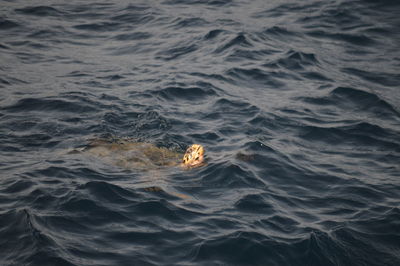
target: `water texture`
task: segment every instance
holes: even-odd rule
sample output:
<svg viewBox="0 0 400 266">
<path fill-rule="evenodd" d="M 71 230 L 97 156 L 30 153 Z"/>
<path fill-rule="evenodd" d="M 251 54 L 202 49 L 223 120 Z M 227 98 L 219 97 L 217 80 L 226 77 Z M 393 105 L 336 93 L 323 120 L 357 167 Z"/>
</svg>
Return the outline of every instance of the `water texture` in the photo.
<svg viewBox="0 0 400 266">
<path fill-rule="evenodd" d="M 400 265 L 400 1 L 335 0 L 331 1 L 156 0 L 146 1 L 6 1 L 0 3 L 0 265 Z M 191 143 L 201 143 L 206 149 L 207 165 L 190 170 L 170 167 L 149 171 L 122 168 L 79 153 L 67 153 L 72 149 L 86 146 L 88 140 L 97 137 L 132 138 L 181 152 Z"/>
</svg>

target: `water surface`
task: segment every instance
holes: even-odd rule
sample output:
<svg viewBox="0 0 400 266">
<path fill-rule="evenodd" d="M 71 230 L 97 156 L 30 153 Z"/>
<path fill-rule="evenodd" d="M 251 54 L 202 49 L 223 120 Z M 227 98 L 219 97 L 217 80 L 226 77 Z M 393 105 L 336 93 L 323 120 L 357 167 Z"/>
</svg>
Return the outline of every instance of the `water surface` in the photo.
<svg viewBox="0 0 400 266">
<path fill-rule="evenodd" d="M 400 265 L 400 100 L 399 1 L 242 1 L 238 0 L 156 1 L 77 1 L 55 1 L 1 1 L 0 9 L 0 265 Z M 68 150 L 86 145 L 88 139 L 107 136 L 132 138 L 182 153 L 190 143 L 201 143 L 206 149 L 207 165 L 190 171 L 174 167 L 151 171 L 128 169 L 80 154 L 69 154 Z"/>
</svg>

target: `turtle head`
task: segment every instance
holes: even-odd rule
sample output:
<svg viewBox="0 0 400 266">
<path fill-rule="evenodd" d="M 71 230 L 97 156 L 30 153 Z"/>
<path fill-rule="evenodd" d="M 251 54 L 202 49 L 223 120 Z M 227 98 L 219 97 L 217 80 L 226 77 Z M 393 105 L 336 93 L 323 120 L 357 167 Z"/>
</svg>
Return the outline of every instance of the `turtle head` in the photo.
<svg viewBox="0 0 400 266">
<path fill-rule="evenodd" d="M 204 162 L 204 147 L 198 144 L 192 144 L 186 151 L 183 157 L 183 165 L 187 167 L 194 167 L 201 166 Z"/>
</svg>

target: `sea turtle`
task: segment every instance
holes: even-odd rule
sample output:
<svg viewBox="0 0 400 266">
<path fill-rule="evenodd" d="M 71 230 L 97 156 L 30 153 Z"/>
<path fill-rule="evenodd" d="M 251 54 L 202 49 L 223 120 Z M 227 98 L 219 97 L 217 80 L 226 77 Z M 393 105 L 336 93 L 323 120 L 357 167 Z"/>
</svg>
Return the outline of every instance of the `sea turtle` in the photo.
<svg viewBox="0 0 400 266">
<path fill-rule="evenodd" d="M 166 180 L 164 175 L 168 167 L 179 167 L 183 169 L 189 169 L 201 166 L 205 164 L 204 159 L 204 149 L 202 145 L 196 144 L 189 146 L 184 154 L 179 152 L 168 149 L 164 147 L 158 147 L 153 144 L 144 142 L 138 142 L 132 139 L 126 138 L 97 138 L 89 141 L 88 145 L 78 149 L 74 149 L 71 153 L 77 153 L 87 155 L 93 158 L 98 158 L 107 163 L 123 168 L 133 170 L 139 170 L 143 179 L 135 183 L 140 187 L 149 192 L 158 192 L 162 191 L 180 198 L 187 199 L 191 197 L 174 190 L 168 185 L 162 185 Z"/>
<path fill-rule="evenodd" d="M 128 169 L 151 170 L 162 168 L 168 166 L 179 166 L 186 169 L 200 166 L 204 164 L 204 148 L 198 144 L 192 144 L 183 155 L 176 151 L 170 150 L 164 147 L 158 147 L 150 143 L 140 142 L 136 142 L 130 139 L 115 139 L 99 138 L 90 141 L 88 145 L 80 149 L 78 151 L 102 159 L 114 165 Z"/>
</svg>

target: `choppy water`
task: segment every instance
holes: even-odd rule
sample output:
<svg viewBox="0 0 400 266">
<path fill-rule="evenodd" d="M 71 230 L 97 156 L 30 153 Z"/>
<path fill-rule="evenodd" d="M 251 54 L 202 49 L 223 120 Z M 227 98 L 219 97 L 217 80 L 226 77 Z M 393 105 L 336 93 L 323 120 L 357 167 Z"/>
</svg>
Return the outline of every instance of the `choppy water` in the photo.
<svg viewBox="0 0 400 266">
<path fill-rule="evenodd" d="M 160 1 L 39 1 L 0 1 L 0 265 L 400 265 L 400 18 L 399 1 L 313 1 L 167 0 Z M 191 143 L 203 143 L 207 152 L 208 165 L 190 171 L 170 168 L 150 172 L 126 169 L 78 154 L 67 154 L 68 149 L 85 145 L 87 139 L 99 136 L 130 137 L 182 152 Z M 162 189 L 147 190 L 148 186 Z"/>
</svg>

